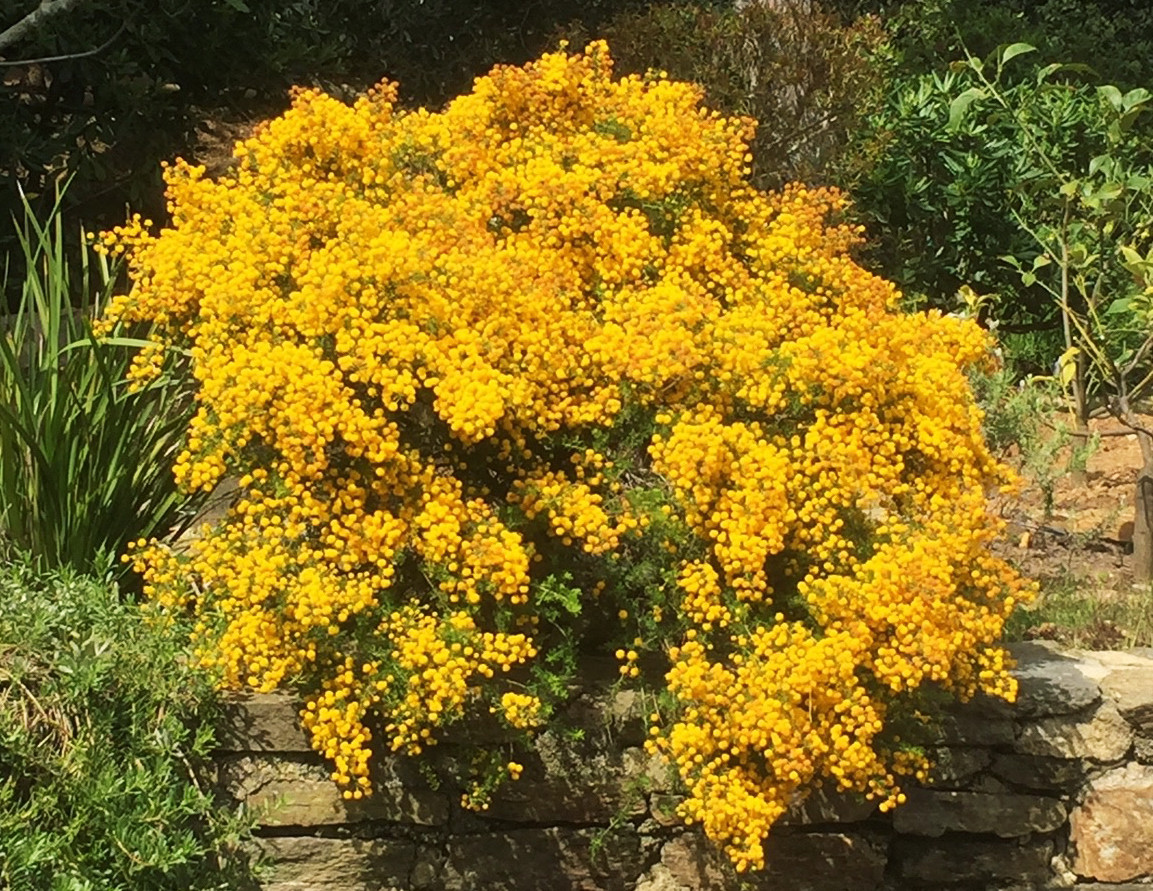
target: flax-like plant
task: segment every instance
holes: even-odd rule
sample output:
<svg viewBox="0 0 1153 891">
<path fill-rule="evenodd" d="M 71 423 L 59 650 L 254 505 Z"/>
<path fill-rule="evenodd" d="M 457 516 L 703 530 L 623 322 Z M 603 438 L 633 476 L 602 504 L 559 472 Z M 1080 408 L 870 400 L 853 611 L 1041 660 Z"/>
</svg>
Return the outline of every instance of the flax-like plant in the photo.
<svg viewBox="0 0 1153 891">
<path fill-rule="evenodd" d="M 97 340 L 90 325 L 113 290 L 115 271 L 106 259 L 93 256 L 79 232 L 80 245 L 68 248 L 58 199 L 48 220 L 38 220 L 25 200 L 23 220 L 14 221 L 23 255 L 23 281 L 10 291 L 20 295 L 14 311 L 0 318 L 0 544 L 26 551 L 43 568 L 67 566 L 106 577 L 119 574 L 116 559 L 128 543 L 141 537 L 162 536 L 187 528 L 197 503 L 179 491 L 170 470 L 190 409 L 190 401 L 165 378 L 133 391 L 125 378 L 135 350 L 149 342 L 119 329 Z M 6 264 L 4 281 L 7 286 L 12 264 Z"/>
</svg>

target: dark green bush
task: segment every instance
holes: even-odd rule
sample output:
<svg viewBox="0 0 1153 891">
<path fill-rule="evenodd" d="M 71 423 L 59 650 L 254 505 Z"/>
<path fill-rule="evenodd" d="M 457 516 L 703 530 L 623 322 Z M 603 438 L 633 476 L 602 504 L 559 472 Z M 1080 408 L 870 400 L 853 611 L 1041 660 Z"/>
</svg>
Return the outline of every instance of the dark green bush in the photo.
<svg viewBox="0 0 1153 891">
<path fill-rule="evenodd" d="M 1102 82 L 1114 83 L 1124 89 L 1149 85 L 1153 62 L 1153 7 L 1144 0 L 895 0 L 826 0 L 845 15 L 880 14 L 906 71 L 925 73 L 962 56 L 965 49 L 983 59 L 999 45 L 1020 41 L 1036 46 L 1042 56 L 1087 65 Z"/>
<path fill-rule="evenodd" d="M 11 891 L 159 891 L 163 889 L 243 889 L 255 887 L 249 865 L 237 846 L 245 830 L 244 821 L 215 803 L 206 784 L 205 762 L 212 746 L 213 701 L 208 681 L 189 670 L 173 632 L 148 624 L 137 605 L 123 602 L 115 590 L 72 574 L 37 575 L 19 558 L 14 564 L 0 566 L 0 886 Z"/>
<path fill-rule="evenodd" d="M 594 26 L 608 14 L 633 5 L 632 0 L 538 0 L 534 2 L 447 0 L 366 3 L 361 0 L 194 0 L 90 0 L 52 17 L 20 43 L 0 52 L 7 60 L 0 69 L 0 219 L 17 207 L 15 183 L 51 202 L 53 182 L 64 174 L 76 174 L 68 202 L 93 229 L 122 220 L 124 204 L 160 220 L 164 214 L 159 160 L 192 153 L 197 122 L 204 118 L 259 119 L 286 108 L 288 87 L 298 84 L 364 88 L 386 77 L 404 83 L 406 102 L 438 105 L 462 91 L 496 62 L 524 62 L 546 48 L 557 25 L 578 17 Z M 0 0 L 0 32 L 36 7 L 25 0 Z M 20 61 L 60 56 L 56 61 L 13 64 Z"/>
</svg>

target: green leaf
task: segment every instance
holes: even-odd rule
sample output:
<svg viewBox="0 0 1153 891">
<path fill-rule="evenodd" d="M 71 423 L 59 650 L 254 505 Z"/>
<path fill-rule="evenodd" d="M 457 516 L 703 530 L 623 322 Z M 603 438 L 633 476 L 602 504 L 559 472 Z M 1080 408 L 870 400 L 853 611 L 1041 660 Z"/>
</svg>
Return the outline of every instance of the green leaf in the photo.
<svg viewBox="0 0 1153 891">
<path fill-rule="evenodd" d="M 1043 83 L 1050 75 L 1067 67 L 1062 63 L 1051 63 L 1038 70 L 1035 81 L 1039 84 Z"/>
<path fill-rule="evenodd" d="M 949 107 L 949 115 L 947 128 L 952 131 L 957 129 L 966 111 L 973 102 L 986 96 L 985 89 L 978 87 L 971 87 L 960 94 L 951 101 Z"/>
<path fill-rule="evenodd" d="M 1127 111 L 1144 104 L 1150 100 L 1153 96 L 1149 91 L 1143 88 L 1136 88 L 1125 94 L 1122 98 L 1122 107 Z"/>
<path fill-rule="evenodd" d="M 1106 315 L 1117 315 L 1130 312 L 1132 298 L 1128 296 L 1114 299 L 1105 312 Z"/>
<path fill-rule="evenodd" d="M 1109 85 L 1098 86 L 1098 94 L 1106 98 L 1112 107 L 1119 112 L 1123 110 L 1123 97 L 1120 91 L 1116 86 Z"/>
<path fill-rule="evenodd" d="M 251 11 L 248 5 L 242 0 L 224 0 L 227 6 L 241 13 L 250 13 Z"/>
<path fill-rule="evenodd" d="M 1016 57 L 1037 50 L 1034 46 L 1020 42 L 1009 45 L 1001 53 L 1001 64 L 1007 63 L 1012 59 Z"/>
<path fill-rule="evenodd" d="M 1116 164 L 1115 159 L 1110 155 L 1097 155 L 1090 160 L 1088 170 L 1091 177 L 1100 170 L 1104 170 L 1107 175 L 1111 174 Z"/>
</svg>

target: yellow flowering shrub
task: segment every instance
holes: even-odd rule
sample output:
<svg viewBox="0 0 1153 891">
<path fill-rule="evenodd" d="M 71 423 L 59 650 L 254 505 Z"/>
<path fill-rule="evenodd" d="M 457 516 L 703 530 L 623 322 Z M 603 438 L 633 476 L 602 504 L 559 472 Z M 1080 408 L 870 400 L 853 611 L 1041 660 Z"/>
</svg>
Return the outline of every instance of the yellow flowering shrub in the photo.
<svg viewBox="0 0 1153 891">
<path fill-rule="evenodd" d="M 765 195 L 746 184 L 751 123 L 702 109 L 698 88 L 658 77 L 613 79 L 607 47 L 593 43 L 582 54 L 552 53 L 522 68 L 499 67 L 441 112 L 397 110 L 387 83 L 349 106 L 314 91 L 298 91 L 291 110 L 236 147 L 236 167 L 215 181 L 182 162 L 167 171 L 173 225 L 155 236 L 133 223 L 105 238 L 108 250 L 129 252 L 133 289 L 110 308 L 109 320 L 156 322 L 169 350 L 142 354 L 136 373 L 143 380 L 166 354 L 187 356 L 199 403 L 176 474 L 193 491 L 238 477 L 241 493 L 228 516 L 182 553 L 143 544 L 133 558 L 159 608 L 195 614 L 197 656 L 230 688 L 306 690 L 305 727 L 350 797 L 370 792 L 373 749 L 418 753 L 462 716 L 484 714 L 528 735 L 545 724 L 580 651 L 616 652 L 624 684 L 664 674 L 666 704 L 653 718 L 650 746 L 677 766 L 687 793 L 681 812 L 725 848 L 739 869 L 762 865 L 762 841 L 777 818 L 818 780 L 897 804 L 899 775 L 925 766 L 893 729 L 922 684 L 1012 698 L 1015 689 L 996 639 L 1024 584 L 986 549 L 997 531 L 985 498 L 1010 477 L 988 454 L 964 370 L 987 356 L 986 336 L 967 320 L 898 311 L 894 288 L 855 265 L 848 252 L 858 233 L 833 221 L 841 196 L 799 187 Z M 503 758 L 500 771 L 515 779 L 522 767 Z"/>
</svg>

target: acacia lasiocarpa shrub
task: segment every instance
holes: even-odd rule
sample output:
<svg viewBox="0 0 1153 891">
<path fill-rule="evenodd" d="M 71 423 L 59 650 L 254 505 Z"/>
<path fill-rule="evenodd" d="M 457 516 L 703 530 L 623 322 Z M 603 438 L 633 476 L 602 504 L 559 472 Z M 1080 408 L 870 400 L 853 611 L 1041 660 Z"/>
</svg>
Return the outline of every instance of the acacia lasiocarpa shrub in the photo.
<svg viewBox="0 0 1153 891">
<path fill-rule="evenodd" d="M 1009 478 L 988 453 L 964 371 L 987 355 L 986 337 L 970 321 L 897 311 L 894 287 L 856 266 L 847 253 L 857 233 L 828 221 L 843 203 L 835 193 L 792 188 L 766 195 L 746 184 L 751 123 L 704 110 L 698 88 L 658 77 L 614 79 L 607 46 L 594 42 L 581 54 L 551 53 L 522 68 L 499 67 L 441 112 L 395 110 L 389 84 L 348 106 L 311 90 L 297 93 L 291 110 L 236 147 L 236 167 L 215 182 L 180 162 L 167 171 L 173 226 L 153 236 L 134 223 L 106 236 L 106 248 L 130 252 L 133 289 L 110 309 L 110 319 L 156 322 L 171 348 L 191 358 L 199 403 L 176 474 L 193 491 L 237 477 L 241 495 L 229 515 L 185 552 L 142 546 L 134 559 L 160 609 L 195 614 L 198 656 L 227 686 L 304 691 L 304 723 L 350 797 L 370 792 L 370 751 L 420 752 L 466 714 L 531 732 L 549 718 L 564 667 L 583 649 L 615 651 L 626 684 L 664 673 L 664 705 L 653 715 L 650 746 L 677 766 L 687 793 L 680 813 L 725 847 L 739 869 L 763 863 L 762 841 L 778 816 L 818 781 L 899 804 L 898 776 L 924 767 L 897 730 L 921 685 L 1012 698 L 1015 689 L 996 639 L 1025 585 L 986 548 L 996 531 L 985 497 Z M 146 376 L 166 352 L 142 354 L 136 372 Z"/>
</svg>

